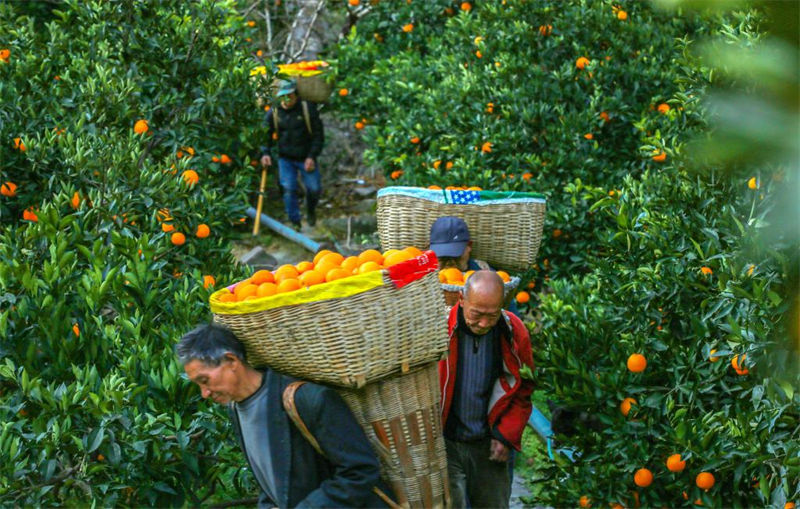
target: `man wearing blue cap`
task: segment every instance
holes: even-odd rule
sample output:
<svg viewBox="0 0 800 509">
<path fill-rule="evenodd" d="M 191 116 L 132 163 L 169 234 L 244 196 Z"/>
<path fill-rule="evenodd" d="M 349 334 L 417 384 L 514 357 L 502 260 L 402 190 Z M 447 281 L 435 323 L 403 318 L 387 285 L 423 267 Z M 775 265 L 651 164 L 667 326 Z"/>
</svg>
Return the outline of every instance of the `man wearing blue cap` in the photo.
<svg viewBox="0 0 800 509">
<path fill-rule="evenodd" d="M 279 80 L 275 96 L 280 103 L 280 109 L 274 106 L 267 111 L 266 119 L 269 127 L 266 145 L 262 147 L 261 166 L 272 166 L 272 153 L 273 142 L 277 142 L 279 179 L 283 192 L 284 205 L 289 221 L 299 230 L 301 226 L 301 217 L 297 194 L 298 187 L 297 178 L 299 172 L 306 190 L 307 221 L 310 226 L 317 224 L 315 211 L 321 192 L 321 177 L 316 160 L 321 152 L 324 141 L 323 125 L 321 121 L 315 104 L 297 100 L 296 82 L 292 80 Z"/>
<path fill-rule="evenodd" d="M 430 249 L 434 251 L 439 261 L 439 270 L 449 267 L 455 267 L 463 272 L 483 270 L 494 270 L 488 263 L 482 260 L 471 259 L 472 247 L 472 242 L 467 224 L 463 219 L 453 216 L 444 216 L 436 219 L 431 228 L 430 235 Z M 507 309 L 518 315 L 518 309 L 513 298 Z"/>
</svg>

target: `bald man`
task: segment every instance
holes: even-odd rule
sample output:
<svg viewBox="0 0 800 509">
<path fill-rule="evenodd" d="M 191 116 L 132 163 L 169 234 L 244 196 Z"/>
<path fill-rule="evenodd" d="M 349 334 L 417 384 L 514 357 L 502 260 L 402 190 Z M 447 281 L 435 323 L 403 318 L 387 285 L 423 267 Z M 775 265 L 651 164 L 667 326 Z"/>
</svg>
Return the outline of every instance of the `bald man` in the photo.
<svg viewBox="0 0 800 509">
<path fill-rule="evenodd" d="M 439 364 L 440 384 L 442 395 L 442 422 L 446 445 L 451 498 L 454 508 L 508 507 L 510 495 L 510 474 L 508 465 L 511 449 L 520 450 L 522 433 L 532 410 L 530 398 L 533 388 L 532 382 L 521 377 L 520 370 L 523 365 L 533 369 L 532 349 L 527 329 L 517 316 L 503 309 L 503 280 L 492 270 L 482 270 L 474 273 L 467 281 L 458 304 L 451 309 L 449 320 L 450 341 L 449 356 Z"/>
</svg>

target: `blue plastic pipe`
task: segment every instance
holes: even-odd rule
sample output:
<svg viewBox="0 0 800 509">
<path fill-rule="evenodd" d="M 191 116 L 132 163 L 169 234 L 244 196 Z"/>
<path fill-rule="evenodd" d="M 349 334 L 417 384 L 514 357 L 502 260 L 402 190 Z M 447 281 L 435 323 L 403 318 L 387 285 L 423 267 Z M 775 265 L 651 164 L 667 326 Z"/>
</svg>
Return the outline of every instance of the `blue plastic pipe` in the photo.
<svg viewBox="0 0 800 509">
<path fill-rule="evenodd" d="M 543 413 L 534 406 L 530 417 L 528 423 L 540 436 L 547 446 L 548 455 L 551 460 L 556 460 L 552 447 L 552 438 L 553 434 L 550 421 L 545 417 Z M 574 461 L 574 451 L 567 449 L 556 449 L 554 453 L 566 457 L 571 461 Z"/>
<path fill-rule="evenodd" d="M 286 226 L 280 222 L 262 213 L 260 217 L 260 223 L 286 238 L 302 246 L 313 253 L 315 253 L 319 250 L 320 244 L 300 233 Z M 246 214 L 251 218 L 255 218 L 256 214 L 256 208 L 250 207 L 246 210 Z"/>
</svg>

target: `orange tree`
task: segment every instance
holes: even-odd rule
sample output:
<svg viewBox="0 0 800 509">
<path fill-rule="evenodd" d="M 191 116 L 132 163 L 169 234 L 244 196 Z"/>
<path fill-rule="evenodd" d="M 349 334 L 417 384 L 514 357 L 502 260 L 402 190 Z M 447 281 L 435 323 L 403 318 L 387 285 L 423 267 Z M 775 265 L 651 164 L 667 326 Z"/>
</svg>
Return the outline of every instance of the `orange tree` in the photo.
<svg viewBox="0 0 800 509">
<path fill-rule="evenodd" d="M 223 459 L 230 453 L 226 429 L 180 374 L 171 348 L 177 337 L 210 316 L 205 301 L 215 286 L 240 275 L 230 254 L 225 232 L 243 220 L 247 189 L 252 186 L 250 160 L 259 130 L 243 43 L 249 29 L 231 1 L 156 1 L 122 5 L 116 2 L 4 3 L 0 6 L 0 203 L 0 350 L 0 505 L 165 505 L 196 504 L 240 479 Z"/>
<path fill-rule="evenodd" d="M 475 2 L 468 5 L 435 1 L 404 3 L 378 2 L 337 50 L 344 94 L 337 96 L 336 105 L 371 144 L 366 158 L 401 185 L 476 185 L 486 188 L 544 191 L 549 195 L 542 267 L 551 278 L 540 298 L 541 331 L 533 336 L 539 387 L 577 418 L 556 439 L 576 452 L 576 460 L 547 466 L 550 480 L 539 502 L 559 506 L 767 506 L 798 498 L 798 389 L 796 348 L 789 344 L 781 318 L 786 311 L 798 245 L 790 236 L 764 234 L 781 180 L 795 178 L 776 165 L 736 166 L 727 173 L 711 163 L 700 165 L 685 156 L 689 140 L 707 134 L 709 114 L 701 102 L 716 75 L 690 52 L 697 38 L 716 33 L 755 47 L 763 35 L 763 14 L 752 10 L 721 16 L 666 13 L 639 2 Z"/>
</svg>

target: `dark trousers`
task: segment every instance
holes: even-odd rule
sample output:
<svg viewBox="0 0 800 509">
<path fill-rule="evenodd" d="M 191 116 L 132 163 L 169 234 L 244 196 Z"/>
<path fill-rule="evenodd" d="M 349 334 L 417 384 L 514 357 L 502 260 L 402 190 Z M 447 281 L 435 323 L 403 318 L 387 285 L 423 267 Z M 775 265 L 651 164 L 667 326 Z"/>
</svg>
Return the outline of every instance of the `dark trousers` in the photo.
<svg viewBox="0 0 800 509">
<path fill-rule="evenodd" d="M 511 483 L 508 463 L 489 460 L 491 438 L 487 438 L 472 442 L 461 442 L 445 439 L 448 465 L 448 476 L 453 509 L 459 509 L 469 507 L 473 509 L 484 508 L 509 508 Z"/>
</svg>

